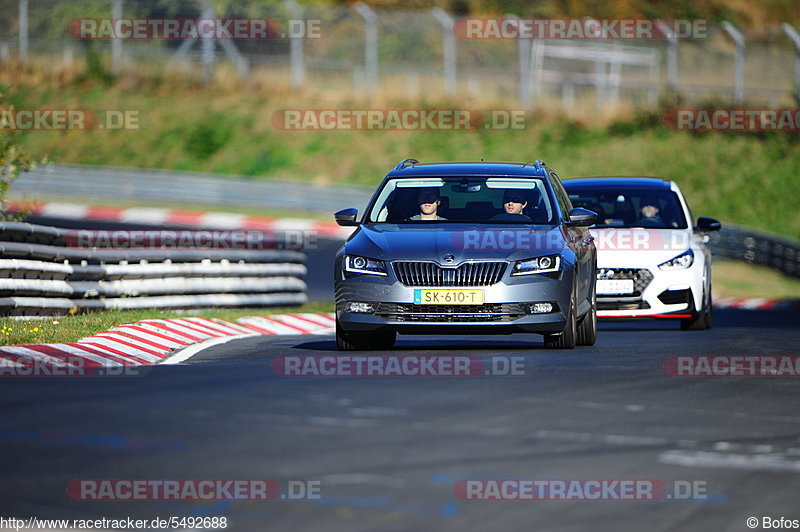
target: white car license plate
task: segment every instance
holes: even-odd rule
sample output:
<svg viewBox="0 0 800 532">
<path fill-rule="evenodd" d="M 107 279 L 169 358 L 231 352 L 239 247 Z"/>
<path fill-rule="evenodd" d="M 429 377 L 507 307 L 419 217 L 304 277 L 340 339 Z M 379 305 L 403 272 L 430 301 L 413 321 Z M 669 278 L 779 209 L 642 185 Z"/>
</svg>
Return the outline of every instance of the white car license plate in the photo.
<svg viewBox="0 0 800 532">
<path fill-rule="evenodd" d="M 634 291 L 634 281 L 631 279 L 621 279 L 617 280 L 597 280 L 596 288 L 597 294 L 610 295 L 632 294 Z"/>
</svg>

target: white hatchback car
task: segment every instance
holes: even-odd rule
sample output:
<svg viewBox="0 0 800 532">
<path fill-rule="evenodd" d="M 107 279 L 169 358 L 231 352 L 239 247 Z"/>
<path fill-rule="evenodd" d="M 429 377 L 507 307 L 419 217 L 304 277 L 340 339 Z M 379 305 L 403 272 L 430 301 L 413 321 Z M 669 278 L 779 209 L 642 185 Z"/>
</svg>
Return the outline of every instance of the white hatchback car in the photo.
<svg viewBox="0 0 800 532">
<path fill-rule="evenodd" d="M 597 222 L 590 230 L 597 250 L 597 315 L 601 318 L 652 318 L 679 319 L 682 329 L 706 329 L 712 327 L 711 270 L 711 255 L 706 245 L 708 232 L 721 229 L 720 222 L 712 218 L 700 217 L 695 224 L 690 210 L 678 186 L 673 182 L 656 178 L 622 177 L 567 178 L 563 182 L 573 206 L 586 208 L 599 214 Z"/>
</svg>

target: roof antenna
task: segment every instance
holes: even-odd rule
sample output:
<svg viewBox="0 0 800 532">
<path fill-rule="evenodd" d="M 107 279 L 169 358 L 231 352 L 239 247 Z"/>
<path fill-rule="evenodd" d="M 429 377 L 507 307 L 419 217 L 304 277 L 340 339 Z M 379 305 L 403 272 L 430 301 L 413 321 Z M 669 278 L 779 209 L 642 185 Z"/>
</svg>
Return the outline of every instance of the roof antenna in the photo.
<svg viewBox="0 0 800 532">
<path fill-rule="evenodd" d="M 484 162 L 484 158 L 481 158 L 481 162 Z"/>
</svg>

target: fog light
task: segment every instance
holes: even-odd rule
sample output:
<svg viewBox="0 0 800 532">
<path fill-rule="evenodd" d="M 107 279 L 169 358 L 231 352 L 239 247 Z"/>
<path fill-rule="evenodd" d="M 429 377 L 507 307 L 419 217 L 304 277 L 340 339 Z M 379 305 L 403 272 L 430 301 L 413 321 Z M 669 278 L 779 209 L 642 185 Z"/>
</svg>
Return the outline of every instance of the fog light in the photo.
<svg viewBox="0 0 800 532">
<path fill-rule="evenodd" d="M 366 313 L 374 313 L 376 305 L 375 303 L 359 302 L 350 302 L 347 306 L 346 310 L 351 312 Z"/>
<path fill-rule="evenodd" d="M 530 305 L 529 309 L 531 314 L 538 314 L 549 313 L 553 311 L 553 303 L 535 303 Z"/>
</svg>

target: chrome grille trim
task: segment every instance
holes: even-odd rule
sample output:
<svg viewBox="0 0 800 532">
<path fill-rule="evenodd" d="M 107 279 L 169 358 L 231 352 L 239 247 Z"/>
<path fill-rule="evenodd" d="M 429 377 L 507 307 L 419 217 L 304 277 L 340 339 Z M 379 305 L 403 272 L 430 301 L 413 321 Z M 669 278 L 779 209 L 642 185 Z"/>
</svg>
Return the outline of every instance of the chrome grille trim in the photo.
<svg viewBox="0 0 800 532">
<path fill-rule="evenodd" d="M 401 283 L 407 286 L 428 287 L 461 287 L 488 286 L 498 283 L 501 279 L 508 263 L 502 262 L 466 262 L 456 267 L 442 267 L 432 262 L 410 261 L 393 261 L 392 265 L 396 276 Z"/>
</svg>

